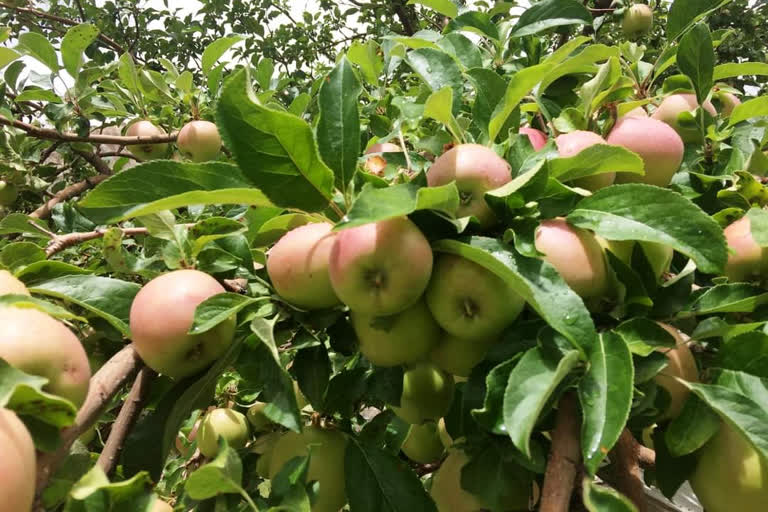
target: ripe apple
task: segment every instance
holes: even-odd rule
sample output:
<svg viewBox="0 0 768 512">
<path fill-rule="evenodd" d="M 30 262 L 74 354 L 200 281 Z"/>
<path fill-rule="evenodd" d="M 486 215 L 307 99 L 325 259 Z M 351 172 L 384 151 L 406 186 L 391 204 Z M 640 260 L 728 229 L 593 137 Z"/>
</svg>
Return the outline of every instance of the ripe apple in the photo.
<svg viewBox="0 0 768 512">
<path fill-rule="evenodd" d="M 244 448 L 248 441 L 249 437 L 249 426 L 245 415 L 231 409 L 223 408 L 218 408 L 209 412 L 202 421 L 199 434 L 198 445 L 201 453 L 207 457 L 212 458 L 216 456 L 218 452 L 218 438 L 221 437 L 225 439 L 231 448 L 238 450 Z"/>
<path fill-rule="evenodd" d="M 0 295 L 10 294 L 21 295 L 30 295 L 30 293 L 24 284 L 9 272 L 6 270 L 0 270 Z"/>
<path fill-rule="evenodd" d="M 186 157 L 195 162 L 204 162 L 215 159 L 218 155 L 221 149 L 222 141 L 217 127 L 213 122 L 198 120 L 189 122 L 182 128 L 178 135 L 177 144 L 180 152 Z"/>
<path fill-rule="evenodd" d="M 437 259 L 434 266 L 431 280 L 425 294 L 426 302 L 436 321 L 444 330 L 455 337 L 467 339 L 488 339 L 496 336 L 515 320 L 525 305 L 525 301 L 503 280 L 485 268 L 467 259 L 452 254 L 442 254 Z"/>
<path fill-rule="evenodd" d="M 144 286 L 135 297 L 130 312 L 130 326 L 134 348 L 145 363 L 154 370 L 177 380 L 202 371 L 222 355 L 232 343 L 237 320 L 233 317 L 202 334 L 187 334 L 193 323 L 195 311 L 198 305 L 210 297 L 225 292 L 224 288 L 211 276 L 196 270 L 178 270 L 157 277 Z"/>
<path fill-rule="evenodd" d="M 428 420 L 437 420 L 448 413 L 453 399 L 454 389 L 454 382 L 453 377 L 430 362 L 420 362 L 409 367 L 405 370 L 403 378 L 403 389 L 399 407 L 391 406 L 396 415 L 410 424 L 421 424 Z"/>
<path fill-rule="evenodd" d="M 139 160 L 144 161 L 162 158 L 167 154 L 168 148 L 168 143 L 154 144 L 149 143 L 145 144 L 127 145 L 126 149 Z M 126 136 L 135 137 L 153 137 L 167 134 L 162 128 L 155 126 L 152 122 L 145 120 L 141 120 L 130 125 L 126 132 Z"/>
<path fill-rule="evenodd" d="M 685 93 L 671 95 L 664 99 L 651 117 L 667 124 L 674 129 L 685 143 L 701 142 L 701 135 L 698 128 L 689 125 L 684 126 L 679 123 L 678 116 L 684 112 L 694 112 L 699 106 L 697 98 L 694 94 Z M 706 101 L 702 107 L 713 116 L 717 115 L 716 111 L 713 105 L 710 101 Z"/>
<path fill-rule="evenodd" d="M 665 187 L 670 183 L 673 176 L 679 169 L 683 160 L 684 146 L 682 139 L 673 129 L 656 119 L 635 117 L 625 117 L 618 121 L 607 138 L 609 144 L 621 146 L 639 155 L 644 163 L 645 175 L 630 173 L 619 173 L 616 177 L 616 183 L 625 183 L 636 182 Z"/>
<path fill-rule="evenodd" d="M 729 117 L 735 108 L 741 104 L 741 100 L 737 96 L 732 93 L 720 91 L 714 95 L 714 100 L 718 103 L 719 109 L 721 113 L 724 117 Z"/>
<path fill-rule="evenodd" d="M 15 184 L 1 180 L 0 181 L 0 206 L 11 206 L 16 200 L 18 196 L 18 189 Z"/>
<path fill-rule="evenodd" d="M 555 141 L 560 156 L 566 158 L 575 156 L 587 148 L 597 144 L 608 144 L 600 135 L 593 132 L 577 130 L 569 133 L 558 136 Z M 603 173 L 574 180 L 574 185 L 591 191 L 595 191 L 613 184 L 616 174 L 614 173 Z"/>
<path fill-rule="evenodd" d="M 486 202 L 484 196 L 486 192 L 498 188 L 512 180 L 510 165 L 492 150 L 484 146 L 476 144 L 462 144 L 454 147 L 436 159 L 427 172 L 428 185 L 432 187 L 445 185 L 455 181 L 461 198 L 461 204 L 457 213 L 459 217 L 474 216 L 479 221 L 481 226 L 486 228 L 495 223 L 496 219 Z"/>
<path fill-rule="evenodd" d="M 331 251 L 329 271 L 331 283 L 338 297 L 353 311 L 368 315 L 387 316 L 403 311 L 414 304 L 421 296 L 428 285 L 432 270 L 433 256 L 430 244 L 415 224 L 405 217 L 398 217 L 339 231 Z"/>
<path fill-rule="evenodd" d="M 447 334 L 432 350 L 429 356 L 429 360 L 434 363 L 443 370 L 455 376 L 468 377 L 475 366 L 484 359 L 490 347 L 497 339 L 493 338 L 489 339 L 468 339 L 460 338 Z"/>
<path fill-rule="evenodd" d="M 375 365 L 385 367 L 390 367 L 414 362 L 423 359 L 437 343 L 442 334 L 438 325 L 433 318 L 424 300 L 419 300 L 416 304 L 401 312 L 394 315 L 384 316 L 375 316 L 358 313 L 354 311 L 350 314 L 353 327 L 358 338 L 360 351 Z"/>
<path fill-rule="evenodd" d="M 62 397 L 72 402 L 79 407 L 84 401 L 87 394 L 91 372 L 88 358 L 78 338 L 63 324 L 37 309 L 8 307 L 1 307 L 0 312 L 0 356 L 13 366 L 27 373 L 47 378 L 49 382 L 44 386 L 45 391 Z"/>
<path fill-rule="evenodd" d="M 317 426 L 306 426 L 301 434 L 290 432 L 283 435 L 272 451 L 269 469 L 269 475 L 272 480 L 287 462 L 293 458 L 311 454 L 306 478 L 308 483 L 315 481 L 319 482 L 319 490 L 314 503 L 311 508 L 311 512 L 338 512 L 347 502 L 344 464 L 347 438 L 340 430 L 323 429 Z"/>
<path fill-rule="evenodd" d="M 329 308 L 338 305 L 340 302 L 331 285 L 329 270 L 329 259 L 336 235 L 332 232 L 333 225 L 326 223 L 312 223 L 295 228 L 283 236 L 269 251 L 266 266 L 270 279 L 278 294 L 289 303 L 308 310 Z"/>
<path fill-rule="evenodd" d="M 36 455 L 34 443 L 24 423 L 9 409 L 0 408 L 0 463 L 0 496 L 2 500 L 0 510 L 11 512 L 25 512 L 31 510 L 35 493 L 36 469 Z"/>
<path fill-rule="evenodd" d="M 387 163 L 387 161 L 383 155 L 376 155 L 366 159 L 364 166 L 366 171 L 377 176 L 383 176 Z M 377 143 L 370 146 L 365 152 L 365 154 L 380 153 L 402 152 L 402 148 L 398 145 L 388 142 L 383 143 Z"/>
<path fill-rule="evenodd" d="M 636 244 L 639 244 L 657 279 L 660 279 L 663 274 L 669 271 L 674 252 L 671 247 L 656 243 L 642 241 L 638 242 L 629 240 L 623 241 L 607 240 L 597 237 L 598 240 L 603 248 L 609 250 L 625 264 L 631 267 L 633 254 Z"/>
<path fill-rule="evenodd" d="M 731 282 L 736 282 L 759 280 L 765 275 L 768 268 L 768 251 L 757 244 L 752 235 L 750 218 L 745 216 L 734 222 L 724 229 L 724 233 L 729 249 L 728 258 L 725 269 L 725 274 Z"/>
<path fill-rule="evenodd" d="M 150 512 L 173 512 L 173 507 L 169 504 L 159 498 L 158 498 L 153 502 L 153 506 Z"/>
<path fill-rule="evenodd" d="M 412 461 L 422 464 L 427 464 L 438 460 L 442 455 L 444 451 L 444 447 L 439 435 L 437 423 L 433 422 L 427 422 L 422 425 L 411 425 L 407 436 L 401 447 L 402 452 Z"/>
<path fill-rule="evenodd" d="M 540 130 L 529 127 L 522 127 L 519 129 L 519 133 L 527 135 L 532 146 L 535 151 L 539 151 L 541 149 L 546 145 L 548 138 L 546 134 Z"/>
<path fill-rule="evenodd" d="M 572 226 L 562 218 L 542 221 L 536 232 L 535 243 L 536 249 L 544 254 L 543 259 L 551 264 L 573 290 L 584 299 L 601 297 L 608 293 L 610 282 L 602 249 L 594 234 L 589 231 Z"/>
<path fill-rule="evenodd" d="M 698 453 L 699 457 L 697 466 L 690 480 L 692 488 L 707 512 L 764 512 L 768 501 L 768 461 L 762 458 L 742 434 L 723 421 L 718 433 L 701 448 Z"/>
<path fill-rule="evenodd" d="M 622 22 L 622 27 L 624 34 L 628 37 L 633 38 L 649 33 L 653 25 L 653 10 L 647 4 L 634 4 L 626 10 Z"/>
<path fill-rule="evenodd" d="M 648 118 L 649 116 L 645 109 L 640 106 L 631 110 L 619 118 L 621 119 L 628 117 L 633 118 Z"/>
<path fill-rule="evenodd" d="M 697 365 L 688 344 L 690 338 L 672 326 L 659 322 L 657 323 L 676 339 L 676 348 L 672 349 L 667 347 L 657 349 L 666 355 L 669 364 L 653 380 L 667 391 L 670 397 L 670 402 L 669 406 L 660 419 L 670 419 L 678 417 L 691 391 L 684 385 L 674 379 L 679 378 L 689 382 L 699 382 L 699 377 Z"/>
</svg>

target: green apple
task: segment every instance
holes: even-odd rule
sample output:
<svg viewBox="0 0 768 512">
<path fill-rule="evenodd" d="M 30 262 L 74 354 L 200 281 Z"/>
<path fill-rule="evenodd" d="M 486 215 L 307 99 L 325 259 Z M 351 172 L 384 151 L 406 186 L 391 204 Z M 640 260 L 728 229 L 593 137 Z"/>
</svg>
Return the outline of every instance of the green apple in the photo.
<svg viewBox="0 0 768 512">
<path fill-rule="evenodd" d="M 674 129 L 657 119 L 638 117 L 624 117 L 617 122 L 607 138 L 608 143 L 626 148 L 640 156 L 643 161 L 645 174 L 641 175 L 633 173 L 619 173 L 616 177 L 616 183 L 644 183 L 661 187 L 666 187 L 671 181 L 673 176 L 679 169 L 683 160 L 684 150 L 683 140 Z"/>
<path fill-rule="evenodd" d="M 30 295 L 30 293 L 24 284 L 14 276 L 8 270 L 0 270 L 0 295 L 10 294 L 19 295 Z"/>
<path fill-rule="evenodd" d="M 555 140 L 559 155 L 564 158 L 574 157 L 589 147 L 599 144 L 607 144 L 604 138 L 594 132 L 578 130 L 564 134 L 558 136 Z M 592 191 L 595 191 L 613 184 L 615 179 L 616 173 L 603 173 L 598 175 L 589 176 L 574 180 L 573 185 Z"/>
<path fill-rule="evenodd" d="M 437 420 L 447 414 L 452 404 L 454 392 L 454 381 L 452 376 L 439 368 L 435 364 L 428 362 L 420 362 L 409 367 L 405 370 L 403 378 L 403 389 L 399 406 L 390 406 L 396 415 L 410 424 L 421 424 L 429 420 Z"/>
<path fill-rule="evenodd" d="M 221 149 L 222 141 L 216 125 L 211 122 L 198 120 L 187 123 L 178 134 L 177 143 L 180 152 L 186 157 L 194 162 L 204 162 L 215 159 L 218 156 Z"/>
<path fill-rule="evenodd" d="M 140 161 L 144 161 L 158 159 L 165 157 L 168 152 L 168 143 L 146 143 L 144 144 L 129 145 L 125 148 Z M 163 129 L 156 126 L 151 122 L 147 120 L 140 120 L 130 125 L 125 136 L 150 138 L 165 135 L 166 133 Z"/>
<path fill-rule="evenodd" d="M 434 462 L 440 458 L 445 450 L 439 434 L 438 425 L 434 422 L 429 421 L 421 425 L 411 425 L 407 436 L 401 447 L 402 452 L 412 461 L 423 464 Z"/>
<path fill-rule="evenodd" d="M 0 461 L 0 496 L 2 500 L 0 510 L 11 512 L 25 512 L 31 510 L 35 494 L 36 470 L 36 454 L 33 440 L 25 426 L 13 411 L 8 409 L 0 408 Z"/>
<path fill-rule="evenodd" d="M 635 4 L 626 9 L 622 22 L 622 28 L 625 35 L 631 38 L 637 37 L 649 33 L 653 25 L 653 11 L 650 6 L 643 4 Z"/>
<path fill-rule="evenodd" d="M 236 324 L 234 316 L 206 332 L 198 334 L 189 334 L 197 306 L 210 297 L 225 292 L 224 287 L 208 274 L 195 270 L 178 270 L 160 276 L 147 283 L 135 297 L 130 310 L 130 326 L 134 348 L 145 363 L 154 370 L 175 379 L 191 376 L 208 367 L 226 351 L 233 341 Z"/>
<path fill-rule="evenodd" d="M 680 124 L 679 115 L 685 112 L 689 112 L 693 113 L 699 106 L 696 95 L 688 93 L 678 93 L 666 97 L 652 115 L 652 118 L 664 122 L 674 129 L 685 143 L 701 143 L 701 136 L 698 127 Z M 702 106 L 707 112 L 713 116 L 718 115 L 713 105 L 710 101 L 706 101 Z M 648 134 L 649 139 L 654 140 L 653 134 Z"/>
<path fill-rule="evenodd" d="M 689 388 L 677 381 L 677 378 L 690 382 L 699 382 L 699 377 L 697 364 L 689 347 L 689 337 L 672 326 L 662 323 L 656 322 L 674 337 L 676 342 L 676 349 L 666 347 L 657 349 L 666 355 L 668 362 L 667 366 L 654 378 L 655 382 L 666 390 L 670 397 L 670 403 L 666 411 L 665 410 L 659 420 L 677 418 L 690 394 Z"/>
<path fill-rule="evenodd" d="M 330 281 L 337 295 L 352 311 L 367 315 L 386 316 L 401 312 L 416 303 L 426 288 L 432 272 L 433 256 L 430 244 L 415 224 L 404 216 L 342 230 L 337 233 L 330 257 Z"/>
<path fill-rule="evenodd" d="M 273 426 L 273 422 L 264 414 L 264 408 L 268 405 L 263 402 L 255 402 L 248 410 L 246 415 L 254 432 L 258 433 L 268 430 Z"/>
<path fill-rule="evenodd" d="M 725 269 L 725 274 L 731 282 L 738 282 L 760 280 L 766 275 L 768 268 L 768 251 L 764 248 L 759 246 L 752 236 L 750 218 L 745 216 L 726 227 L 724 233 L 729 250 L 728 258 Z"/>
<path fill-rule="evenodd" d="M 244 448 L 249 439 L 249 427 L 247 419 L 242 413 L 226 408 L 218 408 L 207 413 L 201 424 L 199 433 L 198 446 L 201 453 L 207 457 L 212 458 L 216 456 L 218 452 L 218 440 L 220 436 L 225 439 L 231 448 L 238 450 Z"/>
<path fill-rule="evenodd" d="M 489 340 L 485 339 L 468 339 L 460 338 L 450 335 L 445 335 L 439 343 L 430 352 L 429 359 L 443 370 L 455 376 L 468 377 L 475 366 L 484 359 L 490 347 L 498 339 L 494 338 Z"/>
<path fill-rule="evenodd" d="M 18 188 L 12 183 L 0 180 L 0 206 L 10 206 L 14 204 L 18 196 Z"/>
</svg>

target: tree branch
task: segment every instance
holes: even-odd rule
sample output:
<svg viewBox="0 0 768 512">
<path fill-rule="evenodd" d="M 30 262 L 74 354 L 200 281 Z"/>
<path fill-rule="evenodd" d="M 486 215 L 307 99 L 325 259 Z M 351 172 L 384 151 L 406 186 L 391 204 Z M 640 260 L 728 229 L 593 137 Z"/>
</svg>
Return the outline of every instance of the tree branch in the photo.
<svg viewBox="0 0 768 512">
<path fill-rule="evenodd" d="M 576 398 L 571 392 L 562 397 L 559 403 L 555 428 L 552 434 L 552 444 L 545 475 L 539 512 L 568 512 L 576 475 L 581 462 L 579 425 L 580 421 Z"/>
<path fill-rule="evenodd" d="M 40 207 L 29 215 L 31 218 L 45 219 L 49 217 L 54 206 L 59 203 L 67 200 L 78 195 L 102 182 L 111 176 L 110 175 L 100 174 L 69 186 L 56 193 L 53 197 Z"/>
<path fill-rule="evenodd" d="M 78 155 L 92 165 L 100 174 L 107 175 L 113 175 L 113 170 L 109 166 L 98 154 L 77 149 L 73 149 L 73 152 Z"/>
<path fill-rule="evenodd" d="M 639 512 L 644 512 L 648 510 L 643 477 L 639 462 L 639 444 L 628 429 L 624 429 L 616 444 L 611 452 L 612 471 L 610 482 L 614 487 L 634 503 Z"/>
<path fill-rule="evenodd" d="M 150 136 L 137 136 L 133 137 L 127 136 L 114 136 L 98 134 L 91 134 L 87 136 L 81 136 L 75 133 L 65 132 L 59 132 L 53 129 L 46 128 L 42 128 L 20 121 L 12 120 L 0 115 L 0 125 L 11 126 L 23 130 L 29 135 L 36 138 L 66 142 L 82 142 L 96 144 L 104 144 L 127 145 L 162 144 L 175 142 L 179 133 Z"/>
<path fill-rule="evenodd" d="M 408 7 L 403 0 L 392 0 L 392 7 L 395 13 L 398 17 L 403 27 L 405 34 L 409 36 L 413 36 L 418 31 L 417 22 L 415 18 L 415 12 L 412 7 Z"/>
<path fill-rule="evenodd" d="M 99 229 L 91 232 L 84 232 L 72 233 L 64 235 L 54 235 L 46 248 L 46 255 L 48 258 L 68 248 L 81 243 L 103 237 L 108 230 L 106 229 Z M 147 228 L 140 227 L 138 228 L 121 228 L 125 236 L 137 236 L 149 234 Z"/>
</svg>

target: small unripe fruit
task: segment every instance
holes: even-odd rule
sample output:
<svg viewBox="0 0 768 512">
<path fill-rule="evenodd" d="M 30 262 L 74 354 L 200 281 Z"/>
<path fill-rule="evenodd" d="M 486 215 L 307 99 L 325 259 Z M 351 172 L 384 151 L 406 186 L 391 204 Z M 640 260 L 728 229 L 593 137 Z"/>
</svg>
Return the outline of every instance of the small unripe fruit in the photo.
<svg viewBox="0 0 768 512">
<path fill-rule="evenodd" d="M 266 266 L 270 279 L 278 294 L 289 303 L 308 310 L 328 308 L 339 304 L 340 302 L 334 291 L 330 281 L 329 268 L 330 255 L 336 237 L 332 230 L 333 226 L 328 223 L 312 223 L 293 229 L 282 237 L 269 251 Z"/>
<path fill-rule="evenodd" d="M 701 142 L 701 135 L 698 128 L 694 126 L 681 125 L 678 119 L 679 115 L 684 112 L 694 112 L 699 106 L 696 95 L 688 93 L 672 94 L 665 98 L 653 114 L 651 118 L 664 122 L 674 129 L 685 143 Z M 702 107 L 713 116 L 717 115 L 716 111 L 713 105 L 710 101 L 706 101 Z"/>
<path fill-rule="evenodd" d="M 129 145 L 125 148 L 137 158 L 142 161 L 157 159 L 162 158 L 167 154 L 168 148 L 168 143 L 162 143 L 156 144 L 147 143 L 143 144 Z M 153 137 L 167 134 L 163 129 L 146 120 L 142 120 L 130 125 L 125 136 L 136 137 Z"/>
<path fill-rule="evenodd" d="M 750 218 L 745 216 L 725 228 L 724 233 L 729 250 L 728 258 L 725 269 L 725 274 L 731 282 L 742 282 L 762 279 L 766 274 L 768 267 L 768 251 L 764 248 L 759 246 L 752 236 Z"/>
<path fill-rule="evenodd" d="M 0 206 L 9 206 L 13 204 L 16 200 L 18 196 L 18 190 L 15 184 L 8 182 L 0 180 Z"/>
<path fill-rule="evenodd" d="M 447 334 L 430 352 L 429 359 L 443 370 L 455 376 L 465 377 L 469 377 L 471 371 L 479 362 L 483 360 L 495 338 L 488 340 L 458 338 Z"/>
<path fill-rule="evenodd" d="M 622 22 L 622 26 L 624 33 L 627 37 L 633 38 L 648 33 L 651 29 L 653 25 L 653 10 L 647 4 L 636 4 L 626 9 Z"/>
<path fill-rule="evenodd" d="M 231 409 L 219 408 L 211 411 L 206 415 L 201 424 L 198 442 L 198 446 L 202 454 L 210 458 L 215 457 L 218 453 L 218 438 L 221 437 L 225 439 L 230 447 L 236 450 L 244 448 L 249 438 L 249 428 L 247 419 L 244 415 Z"/>
<path fill-rule="evenodd" d="M 178 134 L 177 145 L 182 154 L 194 162 L 204 162 L 215 159 L 218 155 L 221 149 L 222 141 L 216 125 L 210 121 L 197 121 L 188 122 Z"/>
<path fill-rule="evenodd" d="M 527 135 L 530 142 L 534 150 L 538 151 L 546 145 L 548 138 L 546 134 L 540 130 L 529 127 L 521 127 L 518 133 Z"/>
<path fill-rule="evenodd" d="M 496 221 L 495 216 L 486 202 L 484 196 L 486 192 L 498 188 L 512 180 L 510 165 L 492 150 L 484 146 L 473 144 L 463 144 L 454 147 L 436 159 L 427 172 L 427 180 L 430 187 L 445 185 L 455 181 L 462 201 L 457 213 L 458 217 L 475 216 L 483 227 L 489 227 Z"/>
<path fill-rule="evenodd" d="M 2 500 L 0 508 L 4 512 L 26 512 L 31 510 L 35 493 L 36 469 L 36 455 L 34 443 L 24 423 L 9 409 L 0 408 L 0 496 Z"/>
<path fill-rule="evenodd" d="M 669 406 L 660 419 L 670 419 L 678 417 L 691 391 L 683 384 L 674 379 L 679 378 L 689 382 L 699 382 L 699 377 L 696 362 L 688 345 L 689 337 L 670 325 L 659 323 L 667 332 L 675 338 L 676 349 L 664 347 L 657 350 L 667 355 L 668 365 L 654 379 L 656 383 L 667 391 L 670 397 L 670 402 Z"/>
<path fill-rule="evenodd" d="M 616 177 L 616 183 L 627 183 L 634 182 L 666 187 L 670 183 L 673 176 L 679 169 L 683 159 L 684 151 L 684 145 L 682 139 L 673 129 L 656 119 L 635 117 L 625 117 L 618 121 L 607 138 L 609 144 L 621 146 L 639 155 L 644 162 L 645 175 L 630 173 L 619 173 Z"/>
<path fill-rule="evenodd" d="M 42 388 L 47 392 L 60 396 L 72 402 L 79 407 L 84 401 L 87 394 L 91 372 L 88 358 L 78 338 L 63 324 L 39 310 L 26 308 L 2 307 L 0 311 L 0 357 L 4 359 L 11 365 L 27 373 L 47 378 L 49 382 Z"/>
<path fill-rule="evenodd" d="M 405 421 L 412 424 L 421 424 L 429 420 L 437 420 L 448 413 L 453 399 L 454 389 L 454 381 L 452 376 L 431 363 L 421 362 L 410 367 L 404 372 L 403 381 L 403 389 L 399 407 L 391 406 L 396 415 Z"/>
<path fill-rule="evenodd" d="M 558 136 L 555 141 L 561 157 L 566 158 L 575 156 L 587 148 L 597 144 L 608 144 L 600 135 L 592 132 L 579 130 Z M 574 185 L 588 190 L 593 191 L 612 185 L 615 178 L 615 173 L 603 173 L 574 180 Z"/>
<path fill-rule="evenodd" d="M 0 270 L 0 295 L 12 294 L 15 295 L 30 295 L 30 293 L 24 284 L 9 272 L 6 270 Z"/>
<path fill-rule="evenodd" d="M 377 176 L 383 176 L 387 163 L 386 158 L 382 155 L 377 155 L 367 158 L 364 165 L 366 171 Z M 402 148 L 395 144 L 386 142 L 388 143 L 376 143 L 369 147 L 365 152 L 365 154 L 380 153 L 402 152 Z"/>
<path fill-rule="evenodd" d="M 433 256 L 430 244 L 415 224 L 405 217 L 398 217 L 343 230 L 338 232 L 330 256 L 330 280 L 336 295 L 353 311 L 363 314 L 381 316 L 393 315 L 408 308 L 420 298 L 427 286 L 432 272 Z"/>
<path fill-rule="evenodd" d="M 135 297 L 130 312 L 130 326 L 134 348 L 145 363 L 154 370 L 177 380 L 200 372 L 220 357 L 232 343 L 236 326 L 234 317 L 226 320 L 212 329 L 200 334 L 187 334 L 193 323 L 196 307 L 210 297 L 226 291 L 212 276 L 196 270 L 178 270 L 157 277 L 144 286 Z"/>
<path fill-rule="evenodd" d="M 427 422 L 422 425 L 411 425 L 407 436 L 401 447 L 402 452 L 412 461 L 422 464 L 427 464 L 438 460 L 442 455 L 444 451 L 444 447 L 439 435 L 437 423 L 433 422 Z"/>
</svg>

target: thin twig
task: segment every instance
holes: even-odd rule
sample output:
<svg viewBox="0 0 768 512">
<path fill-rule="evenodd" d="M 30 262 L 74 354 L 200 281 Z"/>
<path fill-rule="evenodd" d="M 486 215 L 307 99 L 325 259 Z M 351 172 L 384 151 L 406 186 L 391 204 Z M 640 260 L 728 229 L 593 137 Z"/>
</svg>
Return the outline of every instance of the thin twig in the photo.
<svg viewBox="0 0 768 512">
<path fill-rule="evenodd" d="M 576 397 L 572 393 L 568 393 L 561 398 L 558 408 L 555 428 L 552 434 L 552 444 L 545 475 L 539 512 L 568 512 L 576 475 L 581 462 L 580 445 L 579 414 Z"/>
<path fill-rule="evenodd" d="M 98 134 L 92 134 L 85 136 L 81 136 L 75 133 L 67 132 L 59 132 L 53 129 L 39 127 L 20 121 L 12 120 L 0 115 L 0 125 L 11 126 L 23 130 L 29 135 L 36 138 L 66 142 L 82 142 L 96 144 L 132 145 L 161 144 L 171 143 L 176 141 L 178 133 L 148 136 L 114 136 Z"/>
<path fill-rule="evenodd" d="M 54 235 L 46 248 L 46 255 L 48 258 L 68 248 L 81 243 L 103 237 L 107 233 L 108 229 L 99 229 L 89 232 L 72 233 L 64 235 Z M 137 236 L 149 234 L 147 228 L 139 227 L 137 228 L 121 228 L 124 236 Z"/>
<path fill-rule="evenodd" d="M 95 186 L 111 176 L 102 174 L 96 176 L 87 178 L 82 181 L 69 186 L 56 193 L 53 197 L 40 207 L 29 215 L 31 218 L 45 219 L 49 217 L 54 206 L 59 203 L 67 200 L 79 195 L 85 191 Z"/>
</svg>

